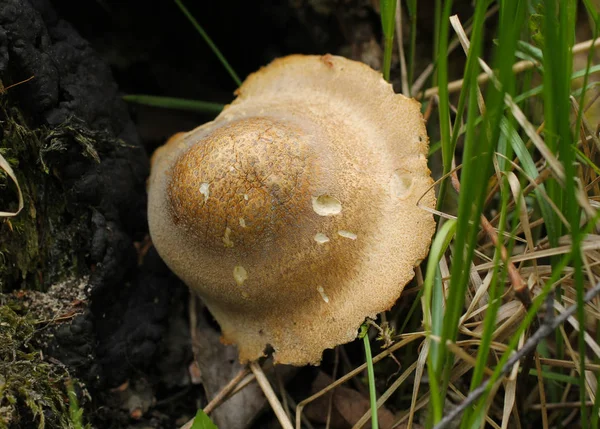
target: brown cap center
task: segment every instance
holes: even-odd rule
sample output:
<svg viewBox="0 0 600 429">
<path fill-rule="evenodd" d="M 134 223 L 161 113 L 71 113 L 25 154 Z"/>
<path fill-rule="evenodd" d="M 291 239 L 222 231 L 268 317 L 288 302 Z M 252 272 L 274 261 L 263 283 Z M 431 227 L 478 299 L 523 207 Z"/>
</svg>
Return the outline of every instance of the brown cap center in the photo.
<svg viewBox="0 0 600 429">
<path fill-rule="evenodd" d="M 168 188 L 168 203 L 174 223 L 198 239 L 198 246 L 215 250 L 234 248 L 248 252 L 258 243 L 272 240 L 282 234 L 286 225 L 294 224 L 310 204 L 308 181 L 310 177 L 306 133 L 295 124 L 268 117 L 253 117 L 232 122 L 213 131 L 179 157 L 172 168 Z"/>
</svg>

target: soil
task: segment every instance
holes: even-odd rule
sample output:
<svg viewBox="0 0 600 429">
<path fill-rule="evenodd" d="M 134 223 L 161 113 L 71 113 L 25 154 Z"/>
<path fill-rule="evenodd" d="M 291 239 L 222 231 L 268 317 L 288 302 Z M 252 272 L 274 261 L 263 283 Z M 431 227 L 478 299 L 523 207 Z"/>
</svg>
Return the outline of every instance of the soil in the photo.
<svg viewBox="0 0 600 429">
<path fill-rule="evenodd" d="M 190 129 L 211 119 L 212 115 L 125 104 L 123 94 L 148 94 L 229 103 L 237 86 L 174 2 L 100 0 L 91 2 L 73 2 L 69 0 L 1 0 L 0 13 L 0 153 L 15 170 L 26 204 L 19 216 L 0 219 L 0 338 L 11 341 L 11 348 L 0 348 L 0 428 L 50 427 L 72 427 L 66 388 L 72 381 L 84 423 L 98 428 L 178 428 L 207 402 L 203 390 L 194 377 L 188 315 L 188 291 L 158 257 L 147 236 L 145 184 L 151 152 L 173 133 Z M 274 58 L 292 53 L 342 54 L 378 67 L 381 63 L 380 23 L 374 0 L 303 0 L 250 2 L 234 1 L 187 2 L 191 13 L 198 19 L 240 76 L 246 76 Z M 0 210 L 16 209 L 16 187 L 0 169 Z M 45 369 L 46 373 L 15 373 L 15 359 Z M 41 378 L 46 381 L 37 388 L 21 389 L 17 382 Z M 253 423 L 255 428 L 274 425 L 269 414 Z M 309 367 L 299 377 L 315 378 L 317 370 Z M 326 355 L 325 366 L 331 365 L 331 355 Z M 16 325 L 30 327 L 26 331 L 15 329 Z"/>
</svg>

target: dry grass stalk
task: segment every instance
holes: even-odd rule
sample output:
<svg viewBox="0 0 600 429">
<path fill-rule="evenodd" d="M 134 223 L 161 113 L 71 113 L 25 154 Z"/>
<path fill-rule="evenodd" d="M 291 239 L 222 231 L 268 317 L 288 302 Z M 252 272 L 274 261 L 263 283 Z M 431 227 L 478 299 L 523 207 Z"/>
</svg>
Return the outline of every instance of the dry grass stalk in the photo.
<svg viewBox="0 0 600 429">
<path fill-rule="evenodd" d="M 577 44 L 573 46 L 573 53 L 575 54 L 584 52 L 590 49 L 596 49 L 600 44 L 600 39 L 596 39 L 594 40 L 589 40 Z M 522 60 L 513 65 L 513 73 L 518 74 L 540 65 L 538 63 L 526 60 Z M 439 87 L 432 87 L 422 93 L 415 93 L 417 98 L 425 99 L 438 94 L 439 92 Z M 448 84 L 448 92 L 453 93 L 460 91 L 463 85 L 464 81 L 463 79 L 459 79 Z M 481 73 L 477 78 L 478 84 L 481 85 L 487 83 L 491 79 L 489 73 Z"/>
<path fill-rule="evenodd" d="M 293 426 L 284 409 L 281 403 L 277 397 L 262 369 L 258 363 L 254 361 L 249 364 L 250 369 L 255 376 L 258 383 L 266 397 L 277 418 L 283 429 L 293 429 Z"/>
<path fill-rule="evenodd" d="M 362 372 L 366 369 L 367 364 L 365 363 L 346 374 L 325 388 L 300 402 L 296 408 L 296 429 L 301 429 L 301 417 L 303 409 L 307 404 L 329 392 L 341 384 L 351 379 Z M 394 344 L 387 349 L 376 356 L 373 357 L 373 364 L 374 364 L 408 344 L 418 339 L 426 337 L 424 332 L 418 332 L 404 335 L 402 340 Z"/>
</svg>

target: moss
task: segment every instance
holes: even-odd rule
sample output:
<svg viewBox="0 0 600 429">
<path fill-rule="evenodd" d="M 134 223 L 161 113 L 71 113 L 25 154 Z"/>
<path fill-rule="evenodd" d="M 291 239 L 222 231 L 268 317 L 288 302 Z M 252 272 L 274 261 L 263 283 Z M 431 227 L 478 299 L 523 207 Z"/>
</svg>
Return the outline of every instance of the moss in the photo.
<svg viewBox="0 0 600 429">
<path fill-rule="evenodd" d="M 69 157 L 66 152 L 74 140 L 79 144 L 78 152 L 94 162 L 99 158 L 93 146 L 94 136 L 80 132 L 75 121 L 55 129 L 30 129 L 17 109 L 6 107 L 0 99 L 0 122 L 2 126 L 0 137 L 0 152 L 13 168 L 22 190 L 25 206 L 19 215 L 11 218 L 0 218 L 0 293 L 21 288 L 44 290 L 50 284 L 85 269 L 80 262 L 85 256 L 89 231 L 90 210 L 72 203 L 69 191 L 61 179 L 59 164 L 68 164 Z M 0 209 L 5 210 L 15 210 L 17 203 L 17 196 L 15 184 L 4 174 L 0 174 Z"/>
<path fill-rule="evenodd" d="M 36 329 L 35 322 L 31 317 L 18 315 L 9 305 L 0 305 L 0 429 L 6 429 L 34 421 L 40 429 L 45 427 L 68 428 L 73 427 L 66 404 L 67 398 L 66 384 L 69 379 L 68 373 L 62 366 L 48 363 L 43 360 L 42 354 L 31 345 Z"/>
</svg>

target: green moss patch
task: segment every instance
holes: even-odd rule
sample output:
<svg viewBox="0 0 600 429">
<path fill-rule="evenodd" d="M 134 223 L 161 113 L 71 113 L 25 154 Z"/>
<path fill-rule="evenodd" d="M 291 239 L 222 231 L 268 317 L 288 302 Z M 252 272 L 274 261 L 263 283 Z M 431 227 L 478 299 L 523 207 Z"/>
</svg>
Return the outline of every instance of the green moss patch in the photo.
<svg viewBox="0 0 600 429">
<path fill-rule="evenodd" d="M 51 427 L 67 428 L 71 427 L 66 406 L 67 400 L 66 383 L 69 379 L 67 371 L 62 366 L 45 362 L 41 352 L 33 347 L 31 343 L 36 330 L 33 320 L 27 316 L 20 316 L 8 305 L 0 305 L 0 429 L 17 426 L 21 423 L 27 423 L 34 421 L 38 424 L 38 428 Z"/>
</svg>

